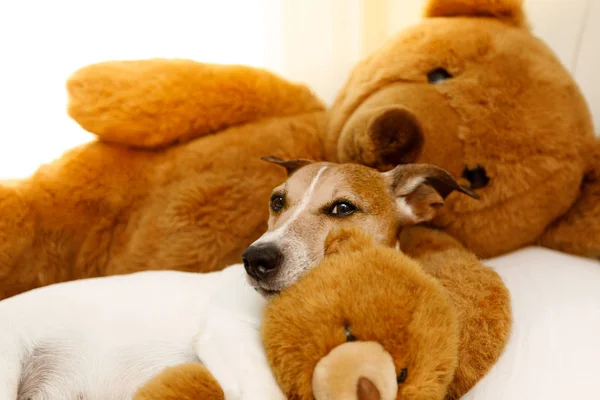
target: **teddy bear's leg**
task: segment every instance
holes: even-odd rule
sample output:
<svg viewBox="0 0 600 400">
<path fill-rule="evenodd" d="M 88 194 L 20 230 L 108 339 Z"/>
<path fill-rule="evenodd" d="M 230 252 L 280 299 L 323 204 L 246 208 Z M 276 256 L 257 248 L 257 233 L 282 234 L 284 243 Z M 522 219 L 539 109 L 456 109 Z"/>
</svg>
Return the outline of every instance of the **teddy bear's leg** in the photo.
<svg viewBox="0 0 600 400">
<path fill-rule="evenodd" d="M 600 259 L 600 140 L 596 138 L 592 159 L 591 167 L 583 181 L 580 196 L 570 210 L 546 229 L 540 240 L 540 244 L 550 248 L 573 254 Z"/>
<path fill-rule="evenodd" d="M 22 281 L 23 277 L 36 274 L 30 274 L 31 271 L 15 271 L 16 267 L 23 256 L 32 245 L 34 237 L 34 218 L 27 202 L 22 196 L 20 188 L 16 185 L 5 183 L 0 185 L 0 300 L 22 291 L 30 283 Z"/>
<path fill-rule="evenodd" d="M 323 110 L 324 106 L 307 87 L 291 83 L 267 71 L 252 67 L 208 64 L 179 59 L 151 59 L 145 60 L 104 62 L 87 66 L 74 73 L 67 82 L 69 97 L 68 114 L 85 129 L 99 136 L 102 140 L 136 147 L 155 148 L 189 140 L 229 127 L 269 117 L 289 116 Z"/>
<path fill-rule="evenodd" d="M 400 236 L 400 246 L 403 251 L 418 261 L 426 272 L 438 279 L 448 292 L 455 308 L 459 310 L 460 344 L 459 367 L 449 389 L 447 398 L 458 399 L 464 394 L 488 372 L 490 366 L 494 364 L 504 349 L 511 327 L 511 318 L 510 295 L 499 275 L 492 269 L 481 264 L 475 255 L 466 249 L 461 243 L 445 232 L 420 226 L 404 229 Z"/>
<path fill-rule="evenodd" d="M 439 229 L 422 225 L 416 225 L 403 228 L 399 237 L 399 242 L 401 250 L 412 257 L 423 261 L 427 261 L 429 266 L 440 265 L 444 265 L 443 259 L 440 259 L 440 254 L 446 251 L 452 251 L 470 259 L 475 256 L 462 243 L 451 235 Z"/>
<path fill-rule="evenodd" d="M 217 381 L 203 365 L 199 363 L 190 363 L 167 368 L 144 384 L 136 393 L 133 398 L 135 400 L 224 400 L 224 393 Z"/>
</svg>

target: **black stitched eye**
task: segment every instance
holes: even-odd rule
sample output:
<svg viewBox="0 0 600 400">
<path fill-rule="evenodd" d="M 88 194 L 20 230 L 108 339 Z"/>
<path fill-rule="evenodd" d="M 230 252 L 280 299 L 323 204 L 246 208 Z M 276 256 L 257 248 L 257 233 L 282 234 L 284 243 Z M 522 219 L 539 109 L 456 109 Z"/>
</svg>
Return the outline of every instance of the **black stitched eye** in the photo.
<svg viewBox="0 0 600 400">
<path fill-rule="evenodd" d="M 485 168 L 480 166 L 476 166 L 476 167 L 472 169 L 466 168 L 463 170 L 462 177 L 468 180 L 471 184 L 471 189 L 477 189 L 485 187 L 489 182 L 490 179 L 487 175 Z"/>
<path fill-rule="evenodd" d="M 436 84 L 441 83 L 446 80 L 452 78 L 452 76 L 446 69 L 442 68 L 437 68 L 427 73 L 427 78 L 429 83 Z"/>
<path fill-rule="evenodd" d="M 356 341 L 356 337 L 351 333 L 350 328 L 348 323 L 345 323 L 344 326 L 344 330 L 346 337 L 347 342 L 349 342 Z"/>
<path fill-rule="evenodd" d="M 407 377 L 407 368 L 403 368 L 400 372 L 400 373 L 397 377 L 397 383 L 400 384 L 404 383 Z"/>
<path fill-rule="evenodd" d="M 346 217 L 350 215 L 356 211 L 358 208 L 351 203 L 346 201 L 338 201 L 330 206 L 327 214 L 336 217 Z"/>
<path fill-rule="evenodd" d="M 283 196 L 279 194 L 273 194 L 270 200 L 270 205 L 271 209 L 275 212 L 278 212 L 282 210 L 285 205 L 285 200 Z"/>
</svg>

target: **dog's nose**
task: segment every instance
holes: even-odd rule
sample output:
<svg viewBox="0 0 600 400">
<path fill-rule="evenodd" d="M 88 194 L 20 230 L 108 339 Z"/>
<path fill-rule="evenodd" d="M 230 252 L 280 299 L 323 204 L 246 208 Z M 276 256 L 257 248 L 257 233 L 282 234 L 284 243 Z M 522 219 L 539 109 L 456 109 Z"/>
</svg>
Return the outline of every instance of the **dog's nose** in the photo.
<svg viewBox="0 0 600 400">
<path fill-rule="evenodd" d="M 252 277 L 257 280 L 262 280 L 273 274 L 283 261 L 283 254 L 278 247 L 272 244 L 259 244 L 250 246 L 243 254 L 242 258 L 246 272 Z"/>
</svg>

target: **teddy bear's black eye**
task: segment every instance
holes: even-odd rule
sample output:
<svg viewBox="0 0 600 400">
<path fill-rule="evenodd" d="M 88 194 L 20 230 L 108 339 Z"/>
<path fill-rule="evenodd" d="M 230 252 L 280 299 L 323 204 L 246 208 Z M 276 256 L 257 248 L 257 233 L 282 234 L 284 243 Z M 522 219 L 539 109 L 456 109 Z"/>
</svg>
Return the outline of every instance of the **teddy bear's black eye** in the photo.
<svg viewBox="0 0 600 400">
<path fill-rule="evenodd" d="M 407 368 L 403 368 L 400 372 L 400 373 L 397 377 L 397 383 L 399 384 L 404 383 L 407 377 Z"/>
<path fill-rule="evenodd" d="M 485 168 L 479 166 L 475 166 L 477 167 L 471 169 L 467 168 L 463 169 L 462 177 L 468 180 L 471 184 L 471 189 L 477 189 L 485 187 L 489 182 L 490 179 L 487 175 Z"/>
<path fill-rule="evenodd" d="M 345 323 L 344 326 L 344 330 L 346 337 L 347 342 L 351 342 L 356 341 L 356 337 L 351 333 L 350 328 L 348 323 Z"/>
<path fill-rule="evenodd" d="M 428 73 L 427 76 L 428 82 L 433 84 L 437 84 L 442 82 L 448 79 L 452 78 L 452 76 L 446 69 L 442 68 L 436 68 Z"/>
</svg>

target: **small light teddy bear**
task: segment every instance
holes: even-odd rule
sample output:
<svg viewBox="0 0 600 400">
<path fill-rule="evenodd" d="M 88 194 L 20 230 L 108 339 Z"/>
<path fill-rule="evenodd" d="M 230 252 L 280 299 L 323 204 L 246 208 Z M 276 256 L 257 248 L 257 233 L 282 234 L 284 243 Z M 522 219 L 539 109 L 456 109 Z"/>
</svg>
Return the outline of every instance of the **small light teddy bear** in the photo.
<svg viewBox="0 0 600 400">
<path fill-rule="evenodd" d="M 402 234 L 402 247 L 410 250 L 416 260 L 395 249 L 378 245 L 358 228 L 346 228 L 330 233 L 325 245 L 326 258 L 291 287 L 285 290 L 268 304 L 263 319 L 262 334 L 265 351 L 273 372 L 286 398 L 302 400 L 391 400 L 395 399 L 424 400 L 458 399 L 482 378 L 499 357 L 505 345 L 511 325 L 511 311 L 509 295 L 500 277 L 490 268 L 483 266 L 476 257 L 445 232 L 415 226 Z M 202 364 L 187 364 L 169 368 L 151 380 L 137 392 L 135 400 L 229 399 L 210 372 Z"/>
</svg>

